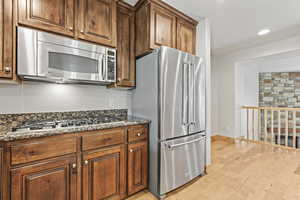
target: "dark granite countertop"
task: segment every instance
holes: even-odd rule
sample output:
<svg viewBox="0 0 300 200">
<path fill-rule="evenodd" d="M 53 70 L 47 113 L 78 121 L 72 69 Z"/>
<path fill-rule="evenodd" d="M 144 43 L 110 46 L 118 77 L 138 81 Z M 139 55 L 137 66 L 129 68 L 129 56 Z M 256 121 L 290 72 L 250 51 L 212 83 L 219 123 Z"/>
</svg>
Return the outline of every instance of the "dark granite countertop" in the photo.
<svg viewBox="0 0 300 200">
<path fill-rule="evenodd" d="M 92 125 L 76 126 L 72 127 L 62 128 L 49 129 L 37 130 L 30 130 L 13 132 L 11 131 L 0 131 L 0 141 L 12 141 L 25 139 L 42 137 L 49 136 L 60 135 L 70 133 L 77 133 L 87 131 L 100 130 L 114 128 L 133 125 L 138 125 L 147 124 L 151 122 L 149 120 L 128 116 L 125 120 L 109 122 Z"/>
</svg>

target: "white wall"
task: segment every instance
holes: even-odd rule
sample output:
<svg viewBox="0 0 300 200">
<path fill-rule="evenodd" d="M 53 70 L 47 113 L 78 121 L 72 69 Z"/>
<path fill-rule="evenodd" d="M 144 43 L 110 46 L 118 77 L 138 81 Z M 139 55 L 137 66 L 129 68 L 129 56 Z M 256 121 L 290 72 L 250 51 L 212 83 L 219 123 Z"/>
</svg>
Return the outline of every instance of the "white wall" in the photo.
<svg viewBox="0 0 300 200">
<path fill-rule="evenodd" d="M 236 66 L 240 63 L 249 61 L 263 57 L 268 56 L 279 54 L 287 52 L 292 52 L 300 49 L 300 36 L 278 41 L 259 46 L 241 50 L 228 54 L 214 56 L 213 60 L 212 69 L 212 89 L 213 93 L 212 102 L 213 113 L 212 124 L 212 129 L 215 133 L 231 137 L 237 137 L 240 135 L 236 121 L 237 116 L 237 111 L 239 108 L 236 103 L 235 89 L 238 84 L 236 80 Z M 283 69 L 280 71 L 284 71 L 284 66 L 278 66 Z M 274 58 L 270 57 L 271 61 Z"/>
<path fill-rule="evenodd" d="M 237 130 L 235 136 L 237 137 L 244 136 L 246 132 L 246 112 L 241 112 L 241 106 L 258 106 L 259 104 L 258 100 L 259 94 L 259 73 L 266 72 L 295 72 L 300 71 L 300 50 L 297 50 L 288 52 L 277 54 L 272 55 L 254 59 L 249 61 L 238 63 L 235 66 L 235 78 L 236 82 L 235 95 L 235 100 L 236 116 L 242 116 L 240 117 L 235 117 Z M 245 124 L 242 127 L 241 124 Z M 243 131 L 241 131 L 241 127 Z"/>
<path fill-rule="evenodd" d="M 204 58 L 204 63 L 203 63 L 206 68 L 206 103 L 207 101 L 206 106 L 207 107 L 206 114 L 207 119 L 206 123 L 207 129 L 207 164 L 211 164 L 211 129 L 212 131 L 211 124 L 211 39 L 210 24 L 208 19 L 204 19 L 199 22 L 199 24 L 197 28 L 197 40 L 198 42 L 196 46 L 196 54 L 200 57 Z"/>
<path fill-rule="evenodd" d="M 117 109 L 127 109 L 131 110 L 131 93 L 128 91 L 124 91 L 112 89 L 105 89 L 107 87 L 90 85 L 76 85 L 41 83 L 43 82 L 25 82 L 19 85 L 5 84 L 0 84 L 0 114 L 15 113 L 45 112 L 82 111 L 88 110 Z"/>
</svg>

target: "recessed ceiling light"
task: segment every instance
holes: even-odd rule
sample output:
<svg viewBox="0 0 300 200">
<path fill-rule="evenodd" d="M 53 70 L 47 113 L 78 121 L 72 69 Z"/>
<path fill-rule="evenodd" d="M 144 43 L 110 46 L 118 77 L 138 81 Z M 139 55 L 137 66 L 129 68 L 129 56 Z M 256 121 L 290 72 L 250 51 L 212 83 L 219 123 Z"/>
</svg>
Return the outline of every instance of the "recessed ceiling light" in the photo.
<svg viewBox="0 0 300 200">
<path fill-rule="evenodd" d="M 264 29 L 262 30 L 261 30 L 256 34 L 260 36 L 266 35 L 270 33 L 270 29 Z"/>
</svg>

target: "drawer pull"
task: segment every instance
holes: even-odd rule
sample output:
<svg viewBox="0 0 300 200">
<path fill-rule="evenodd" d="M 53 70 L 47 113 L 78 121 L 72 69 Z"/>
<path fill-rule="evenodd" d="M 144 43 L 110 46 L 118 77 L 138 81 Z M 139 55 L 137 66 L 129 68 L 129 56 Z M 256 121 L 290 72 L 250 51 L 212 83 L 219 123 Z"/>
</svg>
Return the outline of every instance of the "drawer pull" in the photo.
<svg viewBox="0 0 300 200">
<path fill-rule="evenodd" d="M 72 31 L 73 31 L 73 27 L 69 27 L 69 30 Z"/>
<path fill-rule="evenodd" d="M 84 164 L 86 165 L 90 162 L 87 160 L 83 162 L 85 163 Z"/>
<path fill-rule="evenodd" d="M 137 136 L 139 137 L 143 134 L 140 133 L 138 133 Z"/>
<path fill-rule="evenodd" d="M 78 166 L 75 164 L 76 163 L 72 164 L 72 168 L 74 169 Z"/>
<path fill-rule="evenodd" d="M 11 68 L 9 67 L 5 67 L 4 70 L 5 73 L 10 73 L 11 72 Z"/>
<path fill-rule="evenodd" d="M 85 30 L 80 30 L 80 34 L 81 32 L 83 35 L 84 31 Z"/>
<path fill-rule="evenodd" d="M 133 151 L 133 149 L 130 149 L 131 154 Z"/>
</svg>

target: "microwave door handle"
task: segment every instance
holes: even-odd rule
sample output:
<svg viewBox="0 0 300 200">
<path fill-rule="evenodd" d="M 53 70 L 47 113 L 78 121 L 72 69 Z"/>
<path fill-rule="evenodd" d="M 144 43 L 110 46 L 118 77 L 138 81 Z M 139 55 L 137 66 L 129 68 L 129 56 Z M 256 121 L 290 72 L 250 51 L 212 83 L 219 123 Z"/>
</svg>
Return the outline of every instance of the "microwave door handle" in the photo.
<svg viewBox="0 0 300 200">
<path fill-rule="evenodd" d="M 108 57 L 104 56 L 104 67 L 103 65 L 104 71 L 104 75 L 103 73 L 104 77 L 104 80 L 107 81 L 108 80 L 107 71 L 108 71 L 107 68 L 107 58 Z"/>
<path fill-rule="evenodd" d="M 103 54 L 102 56 L 101 63 L 102 61 L 101 68 L 101 72 L 102 80 L 105 80 L 104 71 L 105 60 L 103 59 L 105 59 Z"/>
</svg>

